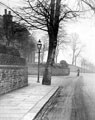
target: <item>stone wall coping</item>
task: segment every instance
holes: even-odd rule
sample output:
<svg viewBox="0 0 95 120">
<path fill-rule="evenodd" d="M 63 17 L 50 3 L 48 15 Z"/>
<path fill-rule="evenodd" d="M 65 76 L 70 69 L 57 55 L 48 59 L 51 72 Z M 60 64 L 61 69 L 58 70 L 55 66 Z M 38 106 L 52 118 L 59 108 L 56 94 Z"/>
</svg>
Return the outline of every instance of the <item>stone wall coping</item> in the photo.
<svg viewBox="0 0 95 120">
<path fill-rule="evenodd" d="M 29 66 L 26 65 L 24 66 L 20 65 L 22 66 L 18 65 L 0 65 L 0 68 L 27 68 Z"/>
</svg>

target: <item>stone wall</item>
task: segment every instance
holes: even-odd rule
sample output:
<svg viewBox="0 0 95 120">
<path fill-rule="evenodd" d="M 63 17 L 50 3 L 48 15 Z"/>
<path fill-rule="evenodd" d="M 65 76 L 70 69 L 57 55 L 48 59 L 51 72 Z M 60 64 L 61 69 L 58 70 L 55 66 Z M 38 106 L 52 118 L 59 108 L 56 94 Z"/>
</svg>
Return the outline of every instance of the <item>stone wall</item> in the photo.
<svg viewBox="0 0 95 120">
<path fill-rule="evenodd" d="M 17 89 L 28 85 L 28 68 L 25 66 L 11 65 L 0 65 L 0 95 L 11 91 Z"/>
<path fill-rule="evenodd" d="M 65 76 L 70 74 L 70 69 L 69 68 L 65 68 L 61 66 L 57 67 L 59 66 L 53 66 L 52 69 L 52 75 L 55 76 Z M 38 65 L 36 64 L 28 64 L 28 74 L 33 75 L 37 75 L 38 73 Z M 45 65 L 40 65 L 40 72 L 39 70 L 41 76 L 42 75 L 43 75 L 45 67 Z"/>
</svg>

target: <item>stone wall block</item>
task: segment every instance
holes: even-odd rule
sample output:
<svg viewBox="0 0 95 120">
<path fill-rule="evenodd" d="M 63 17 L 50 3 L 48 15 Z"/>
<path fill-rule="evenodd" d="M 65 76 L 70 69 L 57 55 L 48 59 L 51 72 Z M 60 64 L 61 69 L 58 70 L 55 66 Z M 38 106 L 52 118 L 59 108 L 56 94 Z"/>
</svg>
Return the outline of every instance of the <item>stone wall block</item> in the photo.
<svg viewBox="0 0 95 120">
<path fill-rule="evenodd" d="M 23 66 L 19 67 L 21 66 L 17 66 L 13 65 L 15 66 L 8 66 L 0 67 L 0 95 L 3 94 L 4 94 L 11 91 L 15 90 L 28 85 L 28 70 L 26 66 Z"/>
</svg>

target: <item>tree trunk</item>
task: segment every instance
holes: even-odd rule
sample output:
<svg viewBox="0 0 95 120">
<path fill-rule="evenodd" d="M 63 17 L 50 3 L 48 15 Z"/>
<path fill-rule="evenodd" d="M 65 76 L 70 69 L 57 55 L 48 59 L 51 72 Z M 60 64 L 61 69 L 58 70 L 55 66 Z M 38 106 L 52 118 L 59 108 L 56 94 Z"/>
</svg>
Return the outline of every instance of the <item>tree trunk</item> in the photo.
<svg viewBox="0 0 95 120">
<path fill-rule="evenodd" d="M 75 51 L 73 50 L 72 62 L 72 65 L 74 65 L 75 55 Z"/>
<path fill-rule="evenodd" d="M 55 55 L 55 63 L 57 63 L 57 55 Z"/>
<path fill-rule="evenodd" d="M 42 64 L 44 62 L 44 58 L 45 50 L 43 49 L 42 51 L 41 58 Z"/>
<path fill-rule="evenodd" d="M 56 47 L 56 51 L 55 58 L 55 63 L 57 63 L 59 51 L 58 47 Z"/>
<path fill-rule="evenodd" d="M 75 55 L 75 65 L 76 67 L 77 58 Z"/>
<path fill-rule="evenodd" d="M 50 6 L 51 6 L 50 16 L 50 20 L 49 24 L 47 24 L 49 39 L 49 46 L 48 55 L 47 62 L 45 68 L 45 72 L 44 72 L 42 84 L 46 85 L 50 85 L 51 84 L 51 80 L 52 68 L 54 61 L 56 49 L 57 43 L 57 38 L 59 26 L 59 22 L 60 10 L 60 6 L 61 0 L 51 0 Z"/>
<path fill-rule="evenodd" d="M 45 67 L 45 71 L 44 71 L 42 84 L 45 85 L 51 85 L 51 78 L 52 72 L 52 68 L 54 61 L 56 49 L 56 44 L 55 47 L 53 43 L 51 44 L 50 42 L 49 47 L 48 55 L 47 62 Z M 54 38 L 51 40 L 49 41 L 54 41 L 55 39 Z"/>
<path fill-rule="evenodd" d="M 73 55 L 72 61 L 72 65 L 74 65 L 74 57 Z"/>
</svg>

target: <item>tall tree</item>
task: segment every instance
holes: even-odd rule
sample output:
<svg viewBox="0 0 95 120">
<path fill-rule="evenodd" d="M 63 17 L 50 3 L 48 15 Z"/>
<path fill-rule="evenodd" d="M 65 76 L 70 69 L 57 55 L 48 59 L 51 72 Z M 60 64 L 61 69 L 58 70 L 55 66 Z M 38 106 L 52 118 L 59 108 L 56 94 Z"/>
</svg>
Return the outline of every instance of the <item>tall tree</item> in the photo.
<svg viewBox="0 0 95 120">
<path fill-rule="evenodd" d="M 77 12 L 76 10 L 69 8 L 68 3 L 64 2 L 61 1 L 63 0 L 26 0 L 26 3 L 24 7 L 19 10 L 22 10 L 22 12 L 17 12 L 11 9 L 18 17 L 25 22 L 29 28 L 34 28 L 42 30 L 48 32 L 49 40 L 49 45 L 47 61 L 45 68 L 45 71 L 43 77 L 42 84 L 49 85 L 51 84 L 51 68 L 54 62 L 55 53 L 57 44 L 57 39 L 60 23 L 60 22 L 64 20 L 65 22 L 68 18 L 69 19 L 73 18 L 77 16 L 76 12 Z"/>
<path fill-rule="evenodd" d="M 59 53 L 60 50 L 64 51 L 67 47 L 67 46 L 70 42 L 70 39 L 69 39 L 67 34 L 65 30 L 61 29 L 59 32 L 57 40 L 57 44 L 55 58 L 55 63 L 57 63 L 57 61 Z"/>
<path fill-rule="evenodd" d="M 78 34 L 74 33 L 72 34 L 71 35 L 71 41 L 70 46 L 72 50 L 72 65 L 76 65 L 77 61 L 77 59 L 83 50 L 84 47 L 80 42 Z"/>
</svg>

